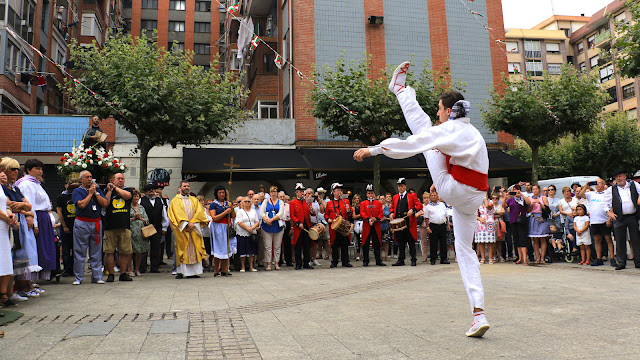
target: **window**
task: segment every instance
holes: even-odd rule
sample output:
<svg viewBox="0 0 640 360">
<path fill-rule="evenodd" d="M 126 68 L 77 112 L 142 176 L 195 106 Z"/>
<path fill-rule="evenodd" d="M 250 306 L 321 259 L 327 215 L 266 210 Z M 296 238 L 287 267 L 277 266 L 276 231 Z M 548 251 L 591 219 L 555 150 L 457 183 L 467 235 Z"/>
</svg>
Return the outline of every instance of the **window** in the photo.
<svg viewBox="0 0 640 360">
<path fill-rule="evenodd" d="M 581 54 L 584 52 L 584 46 L 583 42 L 579 42 L 577 46 L 578 50 L 578 53 Z"/>
<path fill-rule="evenodd" d="M 613 64 L 610 65 L 600 70 L 600 73 L 601 83 L 603 83 L 614 78 Z"/>
<path fill-rule="evenodd" d="M 595 47 L 595 40 L 596 36 L 595 34 L 587 38 L 588 45 L 588 48 L 591 49 Z"/>
<path fill-rule="evenodd" d="M 126 9 L 131 9 L 132 7 L 132 0 L 125 0 L 121 3 L 123 4 L 123 8 Z"/>
<path fill-rule="evenodd" d="M 82 14 L 82 18 L 81 33 L 82 36 L 93 36 L 99 44 L 102 43 L 102 27 L 98 21 L 95 13 L 86 13 Z"/>
<path fill-rule="evenodd" d="M 621 25 L 625 23 L 626 23 L 626 16 L 625 12 L 623 12 L 614 17 L 614 23 L 617 25 Z"/>
<path fill-rule="evenodd" d="M 550 64 L 552 63 L 548 64 L 548 70 L 549 74 L 554 75 L 558 75 L 561 73 L 562 65 L 560 64 Z"/>
<path fill-rule="evenodd" d="M 206 12 L 210 12 L 211 10 L 211 2 L 209 1 L 196 1 L 195 4 L 195 11 Z"/>
<path fill-rule="evenodd" d="M 274 61 L 275 60 L 275 56 L 273 53 L 263 54 L 263 63 L 264 61 L 263 68 L 263 72 L 268 73 L 277 73 L 277 68 Z"/>
<path fill-rule="evenodd" d="M 516 74 L 521 73 L 521 67 L 520 63 L 508 63 L 508 70 L 510 74 Z"/>
<path fill-rule="evenodd" d="M 175 42 L 170 42 L 167 47 L 168 49 L 172 49 L 170 50 L 176 52 L 180 51 L 184 52 L 185 49 L 184 44 L 183 42 L 179 42 L 173 43 Z"/>
<path fill-rule="evenodd" d="M 211 24 L 207 22 L 195 22 L 194 27 L 194 32 L 199 33 L 210 33 L 211 31 Z"/>
<path fill-rule="evenodd" d="M 257 113 L 258 118 L 263 119 L 278 119 L 278 103 L 270 101 L 258 101 L 256 115 Z"/>
<path fill-rule="evenodd" d="M 141 8 L 146 9 L 157 9 L 158 7 L 158 0 L 142 0 L 141 3 Z"/>
<path fill-rule="evenodd" d="M 579 65 L 580 70 L 583 71 L 584 71 L 586 67 L 585 62 L 581 62 Z"/>
<path fill-rule="evenodd" d="M 529 76 L 543 76 L 542 72 L 543 70 L 542 65 L 542 61 L 540 60 L 527 60 L 526 63 L 526 70 Z"/>
<path fill-rule="evenodd" d="M 142 19 L 141 22 L 141 30 L 146 30 L 151 31 L 157 29 L 157 20 L 152 20 Z"/>
<path fill-rule="evenodd" d="M 617 102 L 617 90 L 616 86 L 614 86 L 612 87 L 607 89 L 607 92 L 610 98 L 608 102 L 608 104 Z"/>
<path fill-rule="evenodd" d="M 172 10 L 180 10 L 184 11 L 186 8 L 186 1 L 184 0 L 171 0 L 169 3 L 169 9 Z"/>
<path fill-rule="evenodd" d="M 200 55 L 209 55 L 210 53 L 210 45 L 205 43 L 195 43 L 194 46 L 194 53 Z"/>
<path fill-rule="evenodd" d="M 560 54 L 560 44 L 558 43 L 548 43 L 547 42 L 546 47 L 547 54 Z"/>
<path fill-rule="evenodd" d="M 566 29 L 567 28 L 563 29 L 560 30 L 563 30 L 565 32 L 565 36 L 568 38 L 570 38 L 571 34 L 571 29 Z"/>
<path fill-rule="evenodd" d="M 536 40 L 525 40 L 524 45 L 525 53 L 525 57 L 534 58 L 541 58 L 541 52 L 540 41 Z"/>
<path fill-rule="evenodd" d="M 635 93 L 634 84 L 632 83 L 629 84 L 622 87 L 623 96 L 623 100 L 629 99 L 635 97 Z"/>
<path fill-rule="evenodd" d="M 514 41 L 507 41 L 506 44 L 506 48 L 507 52 L 516 53 L 518 53 L 518 43 Z"/>
<path fill-rule="evenodd" d="M 183 21 L 169 21 L 169 29 L 168 31 L 180 32 L 184 32 L 185 30 L 185 22 Z"/>
<path fill-rule="evenodd" d="M 234 50 L 231 50 L 230 61 L 230 69 L 233 70 L 240 70 L 240 59 L 238 59 L 238 50 Z"/>
<path fill-rule="evenodd" d="M 597 55 L 591 58 L 590 59 L 590 66 L 591 68 L 595 68 L 598 64 L 599 56 Z"/>
</svg>

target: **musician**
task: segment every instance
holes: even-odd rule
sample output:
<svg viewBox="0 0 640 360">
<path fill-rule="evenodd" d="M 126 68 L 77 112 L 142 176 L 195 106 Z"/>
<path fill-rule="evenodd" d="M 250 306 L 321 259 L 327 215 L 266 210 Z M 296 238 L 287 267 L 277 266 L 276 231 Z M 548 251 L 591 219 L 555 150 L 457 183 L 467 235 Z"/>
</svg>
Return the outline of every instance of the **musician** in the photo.
<svg viewBox="0 0 640 360">
<path fill-rule="evenodd" d="M 296 198 L 290 201 L 290 214 L 292 225 L 294 229 L 294 236 L 292 240 L 292 244 L 295 250 L 295 269 L 300 270 L 301 268 L 310 269 L 314 269 L 310 264 L 310 243 L 311 241 L 307 231 L 311 228 L 310 207 L 304 198 L 305 186 L 301 183 L 297 183 L 295 187 Z"/>
<path fill-rule="evenodd" d="M 360 212 L 363 222 L 362 234 L 363 256 L 363 266 L 367 267 L 369 263 L 369 247 L 370 243 L 373 243 L 374 253 L 377 266 L 387 266 L 381 261 L 380 250 L 382 242 L 381 225 L 381 221 L 384 217 L 382 203 L 376 198 L 372 183 L 366 186 L 366 191 L 367 199 L 362 202 L 360 206 Z"/>
<path fill-rule="evenodd" d="M 408 193 L 406 189 L 406 178 L 399 178 L 397 182 L 398 190 L 398 194 L 393 196 L 390 219 L 406 218 L 407 227 L 394 233 L 399 249 L 398 261 L 391 266 L 404 266 L 406 244 L 408 244 L 411 258 L 411 266 L 416 266 L 417 261 L 415 244 L 417 240 L 417 224 L 416 213 L 422 209 L 422 204 L 415 193 Z"/>
<path fill-rule="evenodd" d="M 348 236 L 345 236 L 335 231 L 332 226 L 335 219 L 339 216 L 346 220 L 351 219 L 352 210 L 347 199 L 343 199 L 342 184 L 336 182 L 331 185 L 332 195 L 331 199 L 327 202 L 325 210 L 325 218 L 329 224 L 330 240 L 332 251 L 332 261 L 330 267 L 333 268 L 337 267 L 338 261 L 338 254 L 340 253 L 343 268 L 344 267 L 354 267 L 349 262 L 348 247 L 350 240 Z"/>
<path fill-rule="evenodd" d="M 103 133 L 102 129 L 100 127 L 101 119 L 97 116 L 93 116 L 91 119 L 91 127 L 87 128 L 83 137 L 83 143 L 85 148 L 97 147 L 101 147 L 106 150 L 106 143 L 100 141 L 100 136 L 99 133 Z M 96 132 L 99 132 L 97 135 Z"/>
</svg>

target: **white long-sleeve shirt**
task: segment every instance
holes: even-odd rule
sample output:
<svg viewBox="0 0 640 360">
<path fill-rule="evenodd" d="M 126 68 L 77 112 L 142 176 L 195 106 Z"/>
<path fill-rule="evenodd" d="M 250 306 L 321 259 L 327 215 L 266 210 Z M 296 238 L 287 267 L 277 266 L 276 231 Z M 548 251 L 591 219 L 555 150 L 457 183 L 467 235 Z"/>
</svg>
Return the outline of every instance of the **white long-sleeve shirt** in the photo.
<svg viewBox="0 0 640 360">
<path fill-rule="evenodd" d="M 166 209 L 163 205 L 162 210 L 162 221 L 161 225 L 163 231 L 167 231 L 169 224 L 169 220 Z M 159 197 L 155 196 L 153 198 L 149 198 L 149 200 L 152 206 L 155 206 L 155 201 L 160 199 Z"/>
</svg>

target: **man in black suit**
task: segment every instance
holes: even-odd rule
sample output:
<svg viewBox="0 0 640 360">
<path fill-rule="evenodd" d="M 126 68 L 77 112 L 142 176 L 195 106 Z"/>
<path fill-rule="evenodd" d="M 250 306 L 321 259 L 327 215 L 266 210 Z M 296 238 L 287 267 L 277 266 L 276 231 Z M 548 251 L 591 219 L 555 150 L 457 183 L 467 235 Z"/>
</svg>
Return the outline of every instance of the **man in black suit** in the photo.
<svg viewBox="0 0 640 360">
<path fill-rule="evenodd" d="M 150 225 L 151 224 L 155 226 L 157 232 L 149 238 L 150 242 L 150 247 L 149 256 L 151 264 L 150 265 L 150 273 L 160 273 L 159 268 L 162 261 L 162 247 L 161 240 L 163 235 L 165 235 L 169 224 L 167 213 L 162 203 L 161 198 L 157 196 L 156 192 L 157 186 L 148 183 L 143 189 L 145 196 L 141 198 L 140 203 L 144 208 L 148 216 Z"/>
<path fill-rule="evenodd" d="M 611 207 L 608 213 L 609 217 L 613 219 L 613 229 L 616 245 L 616 259 L 617 265 L 615 270 L 621 270 L 626 267 L 627 255 L 626 243 L 628 230 L 630 244 L 633 250 L 636 255 L 634 259 L 635 267 L 640 269 L 640 233 L 638 225 L 638 218 L 640 214 L 640 206 L 639 202 L 640 184 L 634 181 L 628 181 L 625 170 L 620 169 L 613 172 L 614 184 L 609 188 L 605 190 L 605 194 L 610 195 L 610 200 L 609 204 Z"/>
</svg>

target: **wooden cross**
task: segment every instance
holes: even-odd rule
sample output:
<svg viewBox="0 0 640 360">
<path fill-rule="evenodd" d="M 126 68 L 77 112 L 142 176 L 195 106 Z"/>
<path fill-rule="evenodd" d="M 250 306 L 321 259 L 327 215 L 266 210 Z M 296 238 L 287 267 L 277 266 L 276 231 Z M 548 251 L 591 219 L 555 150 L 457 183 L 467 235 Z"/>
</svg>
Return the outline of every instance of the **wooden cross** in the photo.
<svg viewBox="0 0 640 360">
<path fill-rule="evenodd" d="M 228 184 L 229 184 L 230 187 L 232 184 L 232 173 L 234 168 L 238 168 L 239 166 L 238 164 L 234 164 L 234 160 L 233 156 L 230 157 L 230 161 L 231 162 L 222 164 L 227 167 L 229 167 L 230 176 Z"/>
</svg>

